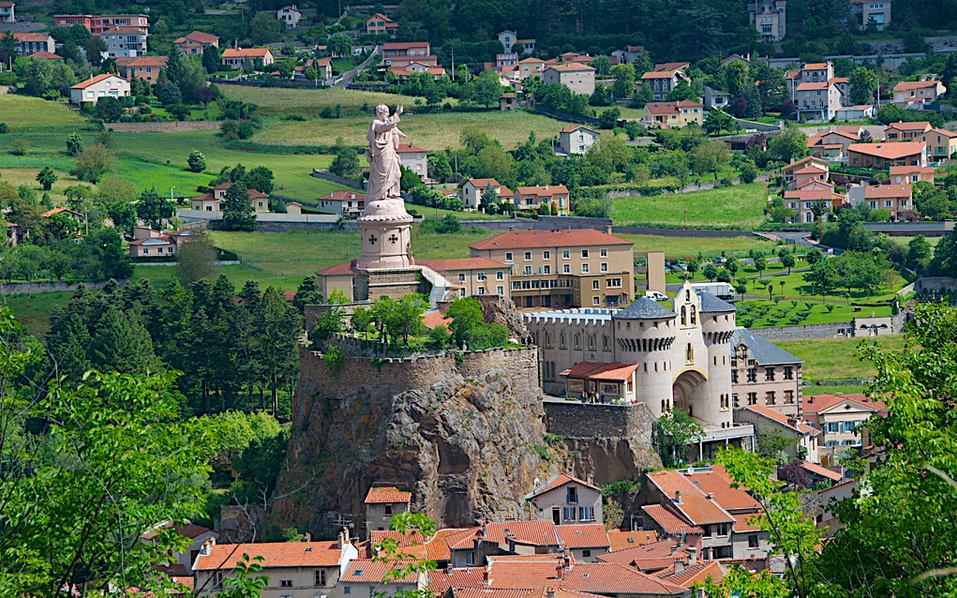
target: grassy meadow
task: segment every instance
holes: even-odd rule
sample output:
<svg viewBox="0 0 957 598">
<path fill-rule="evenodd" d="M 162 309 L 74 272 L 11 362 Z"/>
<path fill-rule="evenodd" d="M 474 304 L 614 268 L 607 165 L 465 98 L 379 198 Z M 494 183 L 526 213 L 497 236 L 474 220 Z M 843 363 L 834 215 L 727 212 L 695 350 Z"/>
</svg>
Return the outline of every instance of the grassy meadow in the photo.
<svg viewBox="0 0 957 598">
<path fill-rule="evenodd" d="M 694 226 L 751 229 L 766 221 L 763 213 L 767 199 L 767 191 L 764 183 L 749 184 L 677 194 L 613 199 L 612 218 L 615 225 L 647 225 Z"/>
<path fill-rule="evenodd" d="M 761 237 L 742 236 L 727 238 L 692 237 L 678 237 L 651 235 L 616 234 L 615 235 L 635 242 L 634 251 L 664 251 L 666 260 L 690 258 L 700 254 L 707 258 L 711 259 L 723 256 L 728 257 L 735 256 L 739 258 L 747 256 L 749 250 L 770 251 L 774 246 L 773 242 Z"/>
<path fill-rule="evenodd" d="M 774 344 L 806 361 L 802 369 L 803 379 L 813 382 L 820 380 L 840 380 L 872 377 L 877 373 L 873 365 L 857 356 L 854 352 L 861 346 L 876 346 L 883 350 L 902 350 L 904 346 L 904 335 L 888 335 L 876 337 L 804 340 L 775 342 Z M 825 387 L 816 387 L 826 389 L 819 392 L 833 392 Z"/>
</svg>

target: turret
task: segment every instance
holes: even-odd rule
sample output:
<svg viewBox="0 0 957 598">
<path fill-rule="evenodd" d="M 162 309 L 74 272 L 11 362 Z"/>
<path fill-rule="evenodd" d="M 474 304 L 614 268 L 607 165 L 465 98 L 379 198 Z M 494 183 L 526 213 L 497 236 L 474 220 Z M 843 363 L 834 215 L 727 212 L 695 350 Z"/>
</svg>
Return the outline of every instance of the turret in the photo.
<svg viewBox="0 0 957 598">
<path fill-rule="evenodd" d="M 673 365 L 672 361 L 673 347 L 677 334 L 676 313 L 645 297 L 641 297 L 627 307 L 614 313 L 612 317 L 616 346 L 617 360 L 624 363 L 634 363 L 640 365 L 635 373 L 637 400 L 645 403 L 657 417 L 671 408 Z"/>
<path fill-rule="evenodd" d="M 708 292 L 699 293 L 702 334 L 707 352 L 707 366 L 710 399 L 702 408 L 700 418 L 725 428 L 732 424 L 732 411 L 733 407 L 730 363 L 732 352 L 730 344 L 735 328 L 735 306 L 720 299 Z"/>
</svg>

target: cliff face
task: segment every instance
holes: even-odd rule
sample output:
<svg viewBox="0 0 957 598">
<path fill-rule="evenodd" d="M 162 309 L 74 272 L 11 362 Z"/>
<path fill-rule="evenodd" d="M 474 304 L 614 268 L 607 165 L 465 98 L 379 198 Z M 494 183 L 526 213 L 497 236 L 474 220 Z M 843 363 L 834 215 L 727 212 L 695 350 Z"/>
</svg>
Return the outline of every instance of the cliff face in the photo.
<svg viewBox="0 0 957 598">
<path fill-rule="evenodd" d="M 275 501 L 268 519 L 276 529 L 294 526 L 323 538 L 333 534 L 339 516 L 356 524 L 357 531 L 363 528 L 365 495 L 373 482 L 398 482 L 406 485 L 413 493 L 413 509 L 431 516 L 441 526 L 472 526 L 477 518 L 526 517 L 524 495 L 549 476 L 565 470 L 599 484 L 639 476 L 641 470 L 658 464 L 653 452 L 633 439 L 553 439 L 548 443 L 538 382 L 538 351 L 527 349 L 444 356 L 396 362 L 346 357 L 334 377 L 318 354 L 303 350 L 301 379 L 293 405 L 293 422 L 287 464 L 280 476 Z"/>
</svg>

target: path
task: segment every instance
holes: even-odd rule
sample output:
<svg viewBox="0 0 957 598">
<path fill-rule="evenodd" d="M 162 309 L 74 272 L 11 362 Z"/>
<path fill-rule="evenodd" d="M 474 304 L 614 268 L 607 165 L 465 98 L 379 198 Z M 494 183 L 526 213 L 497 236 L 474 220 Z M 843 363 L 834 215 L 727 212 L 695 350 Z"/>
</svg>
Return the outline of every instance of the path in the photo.
<svg viewBox="0 0 957 598">
<path fill-rule="evenodd" d="M 369 65 L 376 56 L 382 52 L 382 45 L 377 45 L 375 48 L 363 62 L 352 69 L 341 75 L 339 79 L 335 84 L 336 87 L 345 88 L 352 83 L 352 81 L 357 74 L 369 66 Z"/>
</svg>

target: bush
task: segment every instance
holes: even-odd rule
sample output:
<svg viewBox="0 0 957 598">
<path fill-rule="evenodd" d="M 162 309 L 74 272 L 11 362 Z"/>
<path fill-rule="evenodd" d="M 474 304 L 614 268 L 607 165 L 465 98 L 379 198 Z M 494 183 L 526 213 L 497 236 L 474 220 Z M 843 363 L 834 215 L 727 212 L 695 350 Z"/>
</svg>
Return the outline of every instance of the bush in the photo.
<svg viewBox="0 0 957 598">
<path fill-rule="evenodd" d="M 179 121 L 185 121 L 189 115 L 190 111 L 189 107 L 182 103 L 178 103 L 168 107 L 167 110 L 170 114 Z"/>
<path fill-rule="evenodd" d="M 3 122 L 0 122 L 0 134 L 4 134 L 9 132 L 9 128 L 7 124 Z"/>
<path fill-rule="evenodd" d="M 203 172 L 206 167 L 206 162 L 202 153 L 195 149 L 191 151 L 188 157 L 188 169 L 192 172 Z"/>
<path fill-rule="evenodd" d="M 221 130 L 221 134 L 225 139 L 229 140 L 248 139 L 255 133 L 256 127 L 255 123 L 250 120 L 225 120 L 222 125 Z"/>
<path fill-rule="evenodd" d="M 29 144 L 26 140 L 21 138 L 17 138 L 11 143 L 10 148 L 10 153 L 17 156 L 23 156 L 29 148 Z"/>
</svg>

